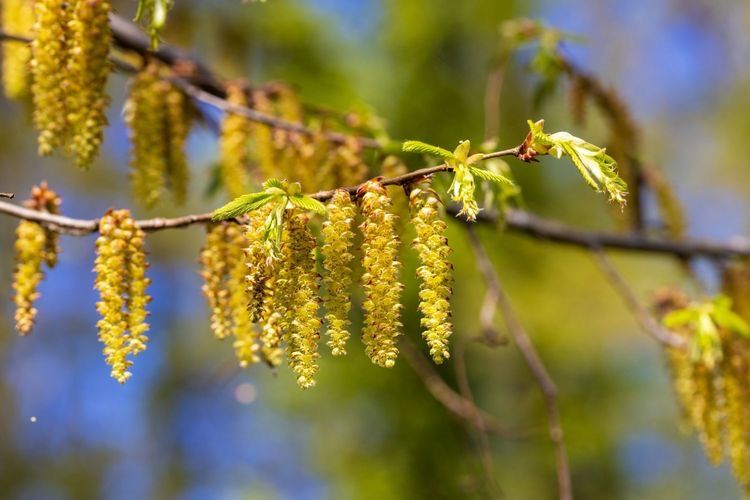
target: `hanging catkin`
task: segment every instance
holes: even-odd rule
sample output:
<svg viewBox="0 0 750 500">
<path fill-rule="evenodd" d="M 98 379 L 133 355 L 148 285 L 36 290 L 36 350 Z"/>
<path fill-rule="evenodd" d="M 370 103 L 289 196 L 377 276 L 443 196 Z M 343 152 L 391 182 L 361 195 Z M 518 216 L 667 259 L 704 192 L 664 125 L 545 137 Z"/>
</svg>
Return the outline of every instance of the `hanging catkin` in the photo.
<svg viewBox="0 0 750 500">
<path fill-rule="evenodd" d="M 133 363 L 131 358 L 145 349 L 147 341 L 146 333 L 149 328 L 145 322 L 147 314 L 145 307 L 150 300 L 146 290 L 151 281 L 144 275 L 147 266 L 144 248 L 144 232 L 137 227 L 127 210 L 110 210 L 101 219 L 99 225 L 99 236 L 96 242 L 97 255 L 94 270 L 96 274 L 95 287 L 99 292 L 100 300 L 97 304 L 97 309 L 101 317 L 97 324 L 99 332 L 99 339 L 104 345 L 105 360 L 111 368 L 111 376 L 121 383 L 127 382 L 131 375 L 129 369 Z"/>
<path fill-rule="evenodd" d="M 298 385 L 304 389 L 315 385 L 315 375 L 318 370 L 317 360 L 319 356 L 317 346 L 319 338 L 320 320 L 317 314 L 319 303 L 318 293 L 319 289 L 314 251 L 317 242 L 307 227 L 308 217 L 302 214 L 295 214 L 286 216 L 286 229 L 282 249 L 281 264 L 278 276 L 279 294 L 276 298 L 281 316 L 280 320 L 285 341 L 288 361 L 296 375 Z"/>
<path fill-rule="evenodd" d="M 57 233 L 51 230 L 43 228 L 40 224 L 25 220 L 20 222 L 16 230 L 16 241 L 15 245 L 16 267 L 14 274 L 13 288 L 15 292 L 13 299 L 16 307 L 15 318 L 15 325 L 18 332 L 22 335 L 28 334 L 32 329 L 37 313 L 34 303 L 39 296 L 38 287 L 44 276 L 42 268 L 45 263 L 48 268 L 55 267 L 59 250 L 57 242 L 58 238 Z M 27 207 L 36 210 L 54 214 L 59 214 L 60 200 L 56 193 L 47 187 L 46 182 L 32 189 L 31 198 L 24 203 Z"/>
<path fill-rule="evenodd" d="M 328 344 L 334 356 L 346 354 L 346 343 L 349 337 L 349 325 L 348 314 L 351 307 L 350 288 L 352 281 L 351 262 L 353 258 L 352 251 L 354 235 L 352 231 L 356 210 L 348 192 L 342 190 L 336 192 L 327 206 L 327 219 L 323 225 L 322 234 L 324 243 L 321 249 L 325 269 L 324 280 L 327 292 L 324 298 L 326 313 L 325 317 L 327 325 Z"/>
<path fill-rule="evenodd" d="M 68 117 L 72 131 L 72 138 L 70 149 L 75 156 L 75 162 L 79 167 L 87 168 L 98 154 L 107 122 L 105 113 L 110 100 L 106 92 L 106 83 L 112 67 L 108 59 L 111 40 L 111 32 L 108 17 L 111 9 L 110 2 L 103 0 L 78 0 L 75 4 L 74 14 L 69 24 L 71 50 L 68 69 L 70 78 Z"/>
<path fill-rule="evenodd" d="M 365 299 L 362 306 L 364 310 L 364 325 L 362 337 L 367 354 L 374 363 L 384 367 L 394 366 L 398 351 L 396 343 L 401 328 L 400 315 L 401 308 L 400 297 L 403 286 L 399 280 L 400 264 L 398 260 L 398 251 L 399 243 L 395 230 L 397 216 L 390 212 L 391 202 L 387 195 L 384 187 L 375 181 L 368 181 L 361 189 L 361 212 L 364 219 L 360 226 L 363 236 L 362 248 L 364 273 L 361 279 L 365 294 Z"/>
<path fill-rule="evenodd" d="M 166 113 L 164 101 L 169 84 L 159 79 L 159 64 L 152 60 L 132 79 L 124 111 L 125 120 L 129 127 L 131 142 L 131 179 L 136 199 L 147 207 L 153 206 L 162 193 L 168 168 L 167 160 L 168 156 L 164 130 Z"/>
<path fill-rule="evenodd" d="M 410 193 L 411 219 L 417 235 L 412 244 L 419 257 L 421 264 L 417 270 L 417 275 L 420 280 L 419 309 L 422 314 L 421 325 L 423 329 L 422 334 L 430 349 L 430 354 L 435 362 L 439 364 L 450 357 L 448 346 L 449 338 L 452 333 L 451 315 L 449 302 L 452 291 L 452 266 L 448 259 L 451 251 L 446 235 L 447 225 L 439 216 L 440 201 L 437 194 L 431 189 L 429 183 L 422 183 L 412 189 Z"/>
<path fill-rule="evenodd" d="M 19 99 L 24 97 L 29 93 L 30 75 L 29 63 L 31 56 L 30 47 L 24 43 L 6 41 L 2 46 L 2 67 L 4 95 L 10 99 Z M 7 33 L 22 36 L 31 36 L 34 22 L 34 7 L 33 0 L 3 0 L 2 5 L 2 29 Z"/>
<path fill-rule="evenodd" d="M 247 191 L 249 183 L 248 167 L 249 159 L 248 144 L 251 124 L 247 118 L 239 114 L 226 111 L 221 127 L 221 133 L 219 143 L 220 158 L 219 165 L 220 178 L 225 188 L 231 197 L 238 197 Z M 244 89 L 239 85 L 228 85 L 227 90 L 227 101 L 231 104 L 237 106 L 247 106 L 247 97 Z"/>
<path fill-rule="evenodd" d="M 68 24 L 71 17 L 71 4 L 66 0 L 36 0 L 34 4 L 35 15 L 34 40 L 31 45 L 32 55 L 31 65 L 33 82 L 31 87 L 34 110 L 34 123 L 39 133 L 38 140 L 39 154 L 43 156 L 50 155 L 57 148 L 66 143 L 70 131 L 67 116 L 68 90 L 72 85 L 67 69 L 69 53 L 69 33 Z"/>
<path fill-rule="evenodd" d="M 204 280 L 202 288 L 210 309 L 210 327 L 217 339 L 224 339 L 232 333 L 232 318 L 229 303 L 229 292 L 226 286 L 228 276 L 229 264 L 227 257 L 227 228 L 230 223 L 223 222 L 208 227 L 205 242 L 200 254 L 201 275 Z"/>
</svg>

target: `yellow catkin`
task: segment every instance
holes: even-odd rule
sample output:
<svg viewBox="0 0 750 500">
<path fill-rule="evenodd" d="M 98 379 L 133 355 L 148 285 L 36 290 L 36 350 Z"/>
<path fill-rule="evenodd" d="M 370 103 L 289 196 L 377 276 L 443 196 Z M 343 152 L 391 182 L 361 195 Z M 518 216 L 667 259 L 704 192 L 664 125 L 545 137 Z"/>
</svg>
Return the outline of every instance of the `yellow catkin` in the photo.
<svg viewBox="0 0 750 500">
<path fill-rule="evenodd" d="M 450 357 L 448 345 L 452 330 L 450 303 L 453 265 L 447 260 L 451 252 L 446 235 L 447 225 L 440 217 L 439 212 L 440 201 L 437 194 L 431 189 L 428 183 L 422 183 L 410 191 L 411 220 L 416 232 L 416 237 L 413 244 L 421 263 L 416 272 L 420 280 L 419 309 L 422 314 L 421 325 L 423 329 L 422 334 L 430 349 L 430 353 L 435 363 L 441 363 Z"/>
<path fill-rule="evenodd" d="M 10 99 L 19 99 L 24 97 L 28 94 L 30 81 L 29 63 L 31 55 L 30 47 L 23 43 L 6 41 L 2 46 L 2 64 L 4 94 Z M 34 9 L 32 0 L 3 0 L 2 5 L 2 28 L 6 33 L 23 36 L 31 36 L 34 20 Z"/>
<path fill-rule="evenodd" d="M 697 433 L 709 461 L 714 465 L 720 464 L 723 458 L 723 445 L 721 431 L 721 424 L 722 400 L 719 392 L 717 371 L 709 369 L 699 362 L 694 362 L 691 378 L 693 395 L 688 412 L 693 426 Z"/>
<path fill-rule="evenodd" d="M 728 343 L 728 348 L 722 363 L 724 373 L 726 404 L 726 422 L 727 450 L 734 474 L 738 481 L 745 489 L 746 493 L 750 493 L 750 424 L 750 386 L 748 382 L 750 378 L 750 346 L 746 340 L 734 336 Z"/>
<path fill-rule="evenodd" d="M 31 87 L 34 110 L 34 123 L 39 133 L 38 140 L 39 154 L 43 156 L 50 155 L 57 148 L 66 143 L 69 132 L 67 117 L 67 93 L 71 83 L 67 70 L 69 47 L 68 23 L 71 16 L 71 3 L 67 0 L 35 0 L 34 5 L 35 14 L 34 39 L 31 45 L 32 55 L 31 67 L 33 82 Z"/>
<path fill-rule="evenodd" d="M 275 279 L 272 275 L 267 281 L 264 293 L 263 307 L 261 312 L 260 325 L 261 331 L 259 340 L 261 345 L 261 354 L 263 359 L 269 366 L 274 367 L 280 366 L 283 358 L 283 351 L 281 347 L 282 336 L 281 325 L 281 314 L 277 311 L 274 297 L 275 289 Z"/>
<path fill-rule="evenodd" d="M 208 227 L 205 243 L 200 253 L 201 275 L 204 280 L 202 289 L 210 309 L 210 327 L 217 339 L 224 339 L 232 333 L 232 322 L 231 311 L 229 307 L 229 292 L 226 286 L 229 264 L 227 260 L 227 252 L 226 231 L 229 223 L 221 223 Z"/>
<path fill-rule="evenodd" d="M 247 191 L 249 184 L 248 166 L 249 160 L 249 153 L 248 146 L 251 124 L 247 118 L 238 114 L 227 112 L 222 123 L 219 143 L 220 159 L 220 177 L 225 188 L 231 197 L 238 197 Z M 230 104 L 238 106 L 247 106 L 247 97 L 244 89 L 238 85 L 228 85 L 227 90 L 227 99 Z"/>
<path fill-rule="evenodd" d="M 277 177 L 281 174 L 276 162 L 275 151 L 273 139 L 273 131 L 269 126 L 257 122 L 252 124 L 251 131 L 253 142 L 255 159 L 260 169 L 261 174 L 267 178 Z M 271 115 L 273 114 L 273 105 L 264 91 L 257 90 L 252 93 L 253 108 L 259 112 Z"/>
<path fill-rule="evenodd" d="M 98 153 L 103 139 L 104 128 L 107 124 L 106 112 L 109 102 L 106 86 L 111 67 L 108 57 L 112 37 L 108 17 L 111 10 L 111 4 L 105 0 L 78 0 L 75 4 L 75 13 L 69 25 L 71 44 L 68 72 L 69 71 L 71 85 L 68 98 L 68 119 L 73 133 L 70 149 L 74 153 L 76 164 L 82 168 L 88 168 Z"/>
<path fill-rule="evenodd" d="M 42 267 L 45 243 L 45 231 L 39 224 L 28 221 L 21 221 L 17 227 L 15 249 L 17 263 L 14 278 L 13 287 L 15 291 L 14 302 L 16 307 L 15 318 L 16 329 L 22 335 L 28 334 L 33 326 L 38 310 L 32 305 L 39 296 L 37 289 L 43 278 Z"/>
<path fill-rule="evenodd" d="M 361 210 L 364 220 L 360 226 L 363 236 L 362 248 L 364 273 L 361 279 L 365 293 L 365 299 L 362 306 L 364 311 L 364 324 L 362 338 L 367 354 L 374 363 L 384 367 L 393 367 L 398 354 L 396 342 L 401 329 L 400 314 L 401 309 L 400 296 L 403 286 L 399 280 L 400 264 L 398 260 L 399 242 L 395 230 L 397 217 L 390 212 L 391 202 L 383 186 L 374 181 L 369 181 L 361 188 Z"/>
<path fill-rule="evenodd" d="M 147 341 L 146 333 L 148 326 L 145 322 L 147 313 L 145 308 L 150 299 L 146 292 L 150 281 L 145 275 L 147 266 L 144 248 L 144 233 L 138 228 L 127 210 L 109 211 L 100 219 L 99 230 L 100 235 L 96 242 L 97 256 L 94 269 L 96 274 L 95 287 L 100 295 L 100 300 L 97 304 L 97 309 L 101 317 L 97 324 L 100 340 L 104 345 L 105 360 L 111 368 L 111 376 L 121 383 L 127 382 L 131 375 L 129 368 L 133 365 L 130 357 L 136 355 L 145 349 Z"/>
<path fill-rule="evenodd" d="M 169 84 L 160 80 L 158 74 L 159 68 L 157 63 L 151 61 L 132 79 L 124 111 L 124 116 L 130 132 L 131 146 L 131 179 L 136 199 L 145 206 L 150 207 L 154 205 L 162 193 L 168 168 L 167 161 L 167 149 L 164 130 L 166 111 L 164 100 Z"/>
<path fill-rule="evenodd" d="M 250 213 L 245 228 L 245 235 L 247 243 L 245 250 L 246 280 L 248 299 L 248 304 L 247 308 L 250 319 L 254 323 L 259 321 L 262 315 L 262 309 L 264 304 L 266 283 L 269 279 L 271 262 L 270 254 L 264 238 L 265 230 L 265 222 L 271 207 L 268 205 Z"/>
<path fill-rule="evenodd" d="M 246 290 L 246 267 L 244 253 L 247 243 L 243 228 L 236 224 L 232 224 L 227 227 L 227 260 L 229 267 L 227 285 L 229 292 L 229 305 L 233 322 L 234 350 L 240 366 L 244 368 L 260 361 L 259 352 L 258 332 L 254 327 L 247 309 L 248 304 Z"/>
<path fill-rule="evenodd" d="M 326 316 L 328 344 L 334 356 L 346 354 L 346 343 L 349 337 L 349 325 L 348 314 L 351 307 L 350 288 L 352 281 L 351 262 L 353 258 L 352 251 L 354 235 L 352 231 L 356 210 L 348 192 L 344 191 L 337 191 L 332 198 L 327 207 L 328 218 L 323 225 L 322 234 L 324 243 L 321 249 L 325 270 L 324 281 L 327 291 L 324 301 Z"/>
<path fill-rule="evenodd" d="M 34 303 L 39 296 L 38 287 L 44 276 L 42 268 L 44 263 L 49 269 L 56 265 L 60 250 L 58 246 L 58 234 L 51 230 L 31 221 L 21 221 L 17 227 L 15 249 L 17 262 L 14 277 L 13 287 L 15 291 L 14 300 L 16 307 L 15 317 L 16 329 L 22 335 L 27 335 L 32 329 L 37 313 Z M 61 201 L 57 194 L 44 183 L 33 187 L 31 193 L 31 198 L 24 203 L 26 207 L 39 211 L 55 214 L 59 213 Z"/>
<path fill-rule="evenodd" d="M 302 214 L 296 214 L 286 217 L 286 232 L 283 243 L 278 281 L 280 286 L 277 298 L 280 304 L 286 304 L 278 310 L 282 316 L 279 320 L 283 328 L 288 361 L 296 375 L 298 385 L 302 388 L 308 388 L 315 385 L 315 376 L 318 370 L 317 360 L 319 356 L 317 347 L 321 322 L 317 314 L 319 306 L 318 297 L 319 287 L 315 256 L 316 240 L 307 227 L 308 217 Z"/>
<path fill-rule="evenodd" d="M 34 186 L 31 193 L 31 199 L 25 204 L 30 208 L 52 214 L 60 214 L 61 199 L 53 190 L 49 188 L 46 182 L 42 182 L 39 186 Z M 56 265 L 60 251 L 59 244 L 59 234 L 52 230 L 45 228 L 45 246 L 43 256 L 45 262 L 48 267 L 52 268 Z"/>
<path fill-rule="evenodd" d="M 192 110 L 190 102 L 183 92 L 171 84 L 165 96 L 166 116 L 167 152 L 168 158 L 167 173 L 170 187 L 177 203 L 182 205 L 186 201 L 189 181 L 189 168 L 185 148 L 192 120 Z"/>
<path fill-rule="evenodd" d="M 368 168 L 362 158 L 362 150 L 358 143 L 354 140 L 348 140 L 347 142 L 338 146 L 332 154 L 331 176 L 334 181 L 336 186 L 353 186 L 359 184 L 364 181 L 367 176 Z"/>
</svg>

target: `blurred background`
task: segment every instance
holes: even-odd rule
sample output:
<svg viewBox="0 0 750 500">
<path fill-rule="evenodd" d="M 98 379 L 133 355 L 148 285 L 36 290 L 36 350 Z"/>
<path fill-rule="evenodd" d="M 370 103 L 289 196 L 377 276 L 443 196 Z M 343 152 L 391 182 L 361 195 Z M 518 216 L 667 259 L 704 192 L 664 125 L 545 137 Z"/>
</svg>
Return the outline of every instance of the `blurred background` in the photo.
<svg viewBox="0 0 750 500">
<path fill-rule="evenodd" d="M 237 368 L 230 344 L 212 339 L 196 261 L 204 232 L 198 228 L 161 232 L 148 237 L 152 283 L 150 348 L 136 359 L 133 378 L 122 387 L 110 377 L 96 337 L 93 280 L 94 237 L 63 237 L 61 262 L 42 282 L 38 322 L 32 335 L 21 339 L 14 333 L 11 282 L 15 220 L 0 217 L 0 330 L 0 497 L 16 499 L 129 498 L 234 499 L 275 498 L 554 498 L 558 491 L 542 396 L 514 346 L 466 345 L 466 372 L 478 404 L 511 431 L 490 437 L 484 466 L 477 434 L 435 401 L 403 358 L 392 371 L 372 366 L 356 341 L 346 358 L 323 357 L 317 388 L 300 391 L 287 369 L 275 375 L 261 365 L 244 371 Z M 270 0 L 263 2 L 176 0 L 164 39 L 191 49 L 227 77 L 247 76 L 254 82 L 280 79 L 297 85 L 305 101 L 343 110 L 368 108 L 383 118 L 393 138 L 417 139 L 451 148 L 461 139 L 483 140 L 485 83 L 498 44 L 498 25 L 516 15 L 536 18 L 583 38 L 564 47 L 566 56 L 619 91 L 642 128 L 644 158 L 662 168 L 688 210 L 690 235 L 723 238 L 749 232 L 750 179 L 740 148 L 750 131 L 750 78 L 750 8 L 746 2 L 699 0 L 502 1 L 498 0 Z M 680 432 L 680 420 L 659 347 L 642 332 L 584 251 L 477 227 L 514 305 L 557 383 L 576 497 L 592 499 L 737 498 L 740 494 L 727 467 L 710 468 L 695 438 Z M 80 172 L 62 159 L 38 159 L 28 111 L 19 104 L 0 100 L 0 187 L 23 198 L 33 184 L 45 179 L 62 195 L 65 215 L 95 218 L 110 207 L 134 207 L 127 184 L 128 141 L 121 114 L 126 78 L 115 74 L 110 83 L 113 99 L 104 153 L 90 172 Z M 547 160 L 533 166 L 510 160 L 530 210 L 584 227 L 614 229 L 605 200 L 589 191 L 569 164 Z M 598 145 L 607 138 L 602 120 L 593 113 L 584 128 L 570 120 L 563 86 L 540 109 L 532 106 L 533 77 L 527 69 L 530 55 L 522 51 L 508 69 L 501 101 L 501 148 L 519 144 L 527 130 L 526 119 L 546 118 L 548 131 L 567 130 Z M 461 224 L 450 223 L 456 278 L 454 305 L 455 345 L 479 333 L 478 311 L 485 290 Z M 217 146 L 211 130 L 196 127 L 189 142 L 193 177 L 189 206 L 177 207 L 164 200 L 152 211 L 133 208 L 138 217 L 207 211 L 224 202 L 223 195 L 206 195 Z M 692 290 L 677 263 L 669 257 L 613 254 L 613 259 L 645 302 L 654 288 L 670 283 Z M 414 256 L 405 249 L 405 333 L 419 343 Z M 456 365 L 452 360 L 437 371 L 455 388 Z M 697 264 L 709 289 L 718 285 L 710 266 Z M 121 15 L 133 17 L 135 1 L 113 2 Z"/>
</svg>

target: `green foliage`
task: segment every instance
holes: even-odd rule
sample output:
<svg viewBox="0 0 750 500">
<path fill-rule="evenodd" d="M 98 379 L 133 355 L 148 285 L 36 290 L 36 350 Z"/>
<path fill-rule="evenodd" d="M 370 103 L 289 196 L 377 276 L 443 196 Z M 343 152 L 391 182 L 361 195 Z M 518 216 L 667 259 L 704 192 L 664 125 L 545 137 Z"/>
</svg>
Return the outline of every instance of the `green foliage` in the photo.
<svg viewBox="0 0 750 500">
<path fill-rule="evenodd" d="M 711 369 L 723 358 L 720 329 L 746 337 L 750 337 L 750 328 L 743 318 L 732 310 L 732 300 L 725 295 L 719 294 L 710 301 L 699 303 L 693 303 L 682 309 L 678 309 L 667 314 L 662 320 L 664 326 L 671 329 L 688 328 L 693 334 L 690 346 L 693 362 L 701 362 Z"/>
<path fill-rule="evenodd" d="M 448 190 L 452 200 L 461 204 L 459 215 L 465 215 L 468 221 L 476 221 L 476 216 L 480 210 L 475 198 L 475 181 L 474 176 L 489 182 L 509 186 L 515 185 L 510 179 L 496 172 L 480 168 L 476 164 L 484 159 L 485 155 L 479 153 L 469 156 L 471 145 L 469 140 L 463 140 L 452 153 L 442 148 L 418 141 L 406 141 L 403 145 L 403 151 L 408 152 L 432 155 L 442 158 L 454 173 L 453 181 Z"/>
<path fill-rule="evenodd" d="M 543 131 L 544 119 L 536 122 L 528 120 L 530 131 L 524 144 L 532 157 L 537 154 L 548 154 L 558 159 L 564 155 L 569 157 L 587 183 L 598 192 L 606 192 L 610 200 L 618 202 L 622 206 L 626 205 L 627 185 L 617 172 L 617 163 L 612 157 L 606 154 L 606 149 L 598 147 L 564 131 L 548 134 Z"/>
<path fill-rule="evenodd" d="M 159 42 L 159 35 L 166 23 L 168 11 L 173 7 L 173 0 L 139 0 L 138 7 L 134 20 L 143 24 L 151 37 L 152 48 L 157 49 Z"/>
<path fill-rule="evenodd" d="M 301 193 L 301 187 L 299 183 L 290 183 L 276 179 L 269 179 L 263 185 L 263 191 L 241 195 L 213 212 L 212 219 L 218 221 L 236 218 L 270 204 L 275 204 L 266 220 L 264 227 L 264 241 L 268 245 L 271 256 L 275 259 L 279 257 L 284 216 L 286 208 L 296 207 L 322 215 L 326 213 L 326 208 L 324 204 L 317 200 Z"/>
</svg>

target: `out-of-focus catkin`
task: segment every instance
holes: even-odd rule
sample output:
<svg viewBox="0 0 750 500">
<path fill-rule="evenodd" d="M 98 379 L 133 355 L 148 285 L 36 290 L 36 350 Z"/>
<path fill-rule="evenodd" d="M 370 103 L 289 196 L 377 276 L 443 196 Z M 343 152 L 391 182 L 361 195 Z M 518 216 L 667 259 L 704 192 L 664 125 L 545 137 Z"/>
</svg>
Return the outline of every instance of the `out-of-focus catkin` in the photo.
<svg viewBox="0 0 750 500">
<path fill-rule="evenodd" d="M 401 308 L 400 297 L 403 286 L 399 280 L 400 264 L 398 260 L 399 241 L 395 230 L 397 217 L 390 212 L 391 202 L 383 186 L 375 181 L 368 181 L 361 189 L 361 210 L 364 220 L 360 226 L 363 236 L 362 248 L 364 273 L 362 279 L 365 295 L 363 305 L 364 315 L 363 340 L 367 354 L 374 363 L 384 367 L 394 366 L 398 351 L 396 343 L 401 328 L 400 315 Z"/>
<path fill-rule="evenodd" d="M 296 375 L 298 385 L 302 388 L 308 388 L 315 385 L 315 376 L 318 370 L 317 360 L 319 356 L 317 347 L 321 322 L 318 316 L 319 300 L 318 296 L 319 288 L 315 256 L 316 240 L 307 227 L 308 217 L 303 214 L 295 214 L 286 217 L 286 230 L 282 248 L 281 264 L 278 276 L 279 294 L 276 298 L 279 304 L 284 304 L 279 310 L 283 317 L 279 318 L 282 324 L 286 343 L 288 361 Z"/>
<path fill-rule="evenodd" d="M 7 41 L 2 44 L 2 56 L 3 62 L 2 69 L 4 94 L 10 99 L 19 99 L 24 97 L 28 94 L 30 81 L 29 65 L 31 54 L 30 48 L 27 44 Z M 3 0 L 2 5 L 2 29 L 7 33 L 22 36 L 31 36 L 34 22 L 34 11 L 33 0 Z"/>
<path fill-rule="evenodd" d="M 231 311 L 229 307 L 229 292 L 226 285 L 228 275 L 229 263 L 227 259 L 227 247 L 226 234 L 229 223 L 224 222 L 207 227 L 206 241 L 200 253 L 201 273 L 204 282 L 202 289 L 210 309 L 210 327 L 217 339 L 224 339 L 232 333 L 232 322 Z"/>
<path fill-rule="evenodd" d="M 237 358 L 241 367 L 246 367 L 260 361 L 259 352 L 258 333 L 252 323 L 248 309 L 248 303 L 246 291 L 246 272 L 247 268 L 245 258 L 244 251 L 247 246 L 247 242 L 243 228 L 235 224 L 230 224 L 227 229 L 227 260 L 229 264 L 229 271 L 227 285 L 229 292 L 229 304 L 232 316 L 234 340 L 233 344 Z"/>
<path fill-rule="evenodd" d="M 75 10 L 69 25 L 71 41 L 69 65 L 70 88 L 68 98 L 68 120 L 72 129 L 72 137 L 70 148 L 75 156 L 75 162 L 79 167 L 88 168 L 98 153 L 103 139 L 104 128 L 107 126 L 106 109 L 109 103 L 109 98 L 106 92 L 106 84 L 112 67 L 108 59 L 111 40 L 111 31 L 108 17 L 111 10 L 111 4 L 105 0 L 78 0 L 75 4 Z"/>
<path fill-rule="evenodd" d="M 750 449 L 750 387 L 747 383 L 750 379 L 750 347 L 744 339 L 737 338 L 730 342 L 722 364 L 724 374 L 726 405 L 726 437 L 729 459 L 731 463 L 733 472 L 739 483 L 750 493 Z"/>
<path fill-rule="evenodd" d="M 150 207 L 154 205 L 163 191 L 167 169 L 167 148 L 164 129 L 166 113 L 164 101 L 169 84 L 159 79 L 159 68 L 158 63 L 151 61 L 132 79 L 124 111 L 125 120 L 130 130 L 131 146 L 131 178 L 135 197 L 145 206 Z"/>
<path fill-rule="evenodd" d="M 439 216 L 440 201 L 437 194 L 431 189 L 428 183 L 422 183 L 413 188 L 410 193 L 411 219 L 416 232 L 416 237 L 413 244 L 421 263 L 416 272 L 420 280 L 419 309 L 422 314 L 421 325 L 423 329 L 423 336 L 430 349 L 430 354 L 435 362 L 439 364 L 450 357 L 448 344 L 452 331 L 451 315 L 449 302 L 452 291 L 452 265 L 447 258 L 451 252 L 446 235 L 447 225 Z"/>
<path fill-rule="evenodd" d="M 39 296 L 37 289 L 43 278 L 42 267 L 45 243 L 45 235 L 44 230 L 39 224 L 28 221 L 21 221 L 16 230 L 15 252 L 17 261 L 13 287 L 15 291 L 14 300 L 16 308 L 15 321 L 17 331 L 22 335 L 28 334 L 33 326 L 38 310 L 33 306 L 34 302 Z"/>
<path fill-rule="evenodd" d="M 34 123 L 39 133 L 38 140 L 39 154 L 43 156 L 50 155 L 57 148 L 65 144 L 70 132 L 67 114 L 68 92 L 72 85 L 67 69 L 70 43 L 68 24 L 71 17 L 71 3 L 66 0 L 38 0 L 34 1 L 35 21 L 33 32 L 35 38 L 31 45 L 32 57 L 31 65 L 32 75 L 32 97 L 34 109 Z"/>
<path fill-rule="evenodd" d="M 192 121 L 192 107 L 185 94 L 173 85 L 169 85 L 165 96 L 166 116 L 166 122 L 165 126 L 167 138 L 167 173 L 169 184 L 174 196 L 175 201 L 179 204 L 184 204 L 187 197 L 189 178 L 189 168 L 185 148 Z"/>
<path fill-rule="evenodd" d="M 251 133 L 253 141 L 255 159 L 260 169 L 261 174 L 267 178 L 278 177 L 280 174 L 279 169 L 276 163 L 276 155 L 273 138 L 273 130 L 267 125 L 260 123 L 253 123 L 251 126 Z M 259 112 L 271 115 L 273 114 L 273 105 L 265 92 L 256 89 L 252 94 L 252 98 L 253 108 Z"/>
<path fill-rule="evenodd" d="M 351 307 L 350 289 L 352 281 L 352 273 L 351 262 L 353 258 L 352 251 L 354 235 L 352 231 L 356 210 L 348 192 L 342 190 L 336 192 L 327 206 L 328 219 L 324 222 L 322 231 L 323 243 L 321 250 L 325 270 L 324 281 L 327 293 L 324 297 L 324 303 L 326 311 L 325 317 L 327 325 L 328 344 L 334 356 L 346 354 L 346 343 L 350 335 L 348 314 Z"/>
<path fill-rule="evenodd" d="M 144 232 L 138 228 L 127 210 L 110 210 L 101 218 L 99 226 L 99 236 L 96 242 L 97 256 L 94 269 L 96 274 L 95 287 L 100 295 L 100 300 L 97 304 L 97 309 L 101 317 L 97 324 L 99 331 L 99 339 L 104 345 L 105 360 L 111 368 L 111 376 L 121 383 L 127 382 L 131 375 L 129 369 L 133 363 L 131 358 L 145 349 L 147 341 L 146 332 L 149 328 L 145 321 L 147 313 L 145 308 L 150 299 L 146 292 L 150 281 L 145 275 L 147 264 L 144 249 Z"/>
<path fill-rule="evenodd" d="M 28 334 L 32 329 L 37 313 L 34 303 L 39 296 L 38 287 L 44 276 L 42 268 L 45 263 L 48 268 L 54 267 L 57 262 L 59 251 L 57 233 L 34 222 L 24 220 L 19 223 L 16 232 L 15 254 L 16 258 L 13 287 L 15 291 L 14 302 L 16 307 L 15 318 L 16 329 L 22 335 Z M 24 203 L 29 208 L 40 211 L 55 214 L 59 213 L 59 209 L 61 202 L 56 193 L 47 187 L 46 182 L 32 188 L 31 198 Z"/>
<path fill-rule="evenodd" d="M 249 183 L 249 153 L 248 146 L 251 124 L 247 117 L 227 111 L 222 123 L 219 143 L 220 159 L 220 177 L 225 188 L 231 197 L 238 197 L 247 191 Z M 246 91 L 239 85 L 228 85 L 227 90 L 227 99 L 230 104 L 237 106 L 248 106 Z"/>
</svg>

